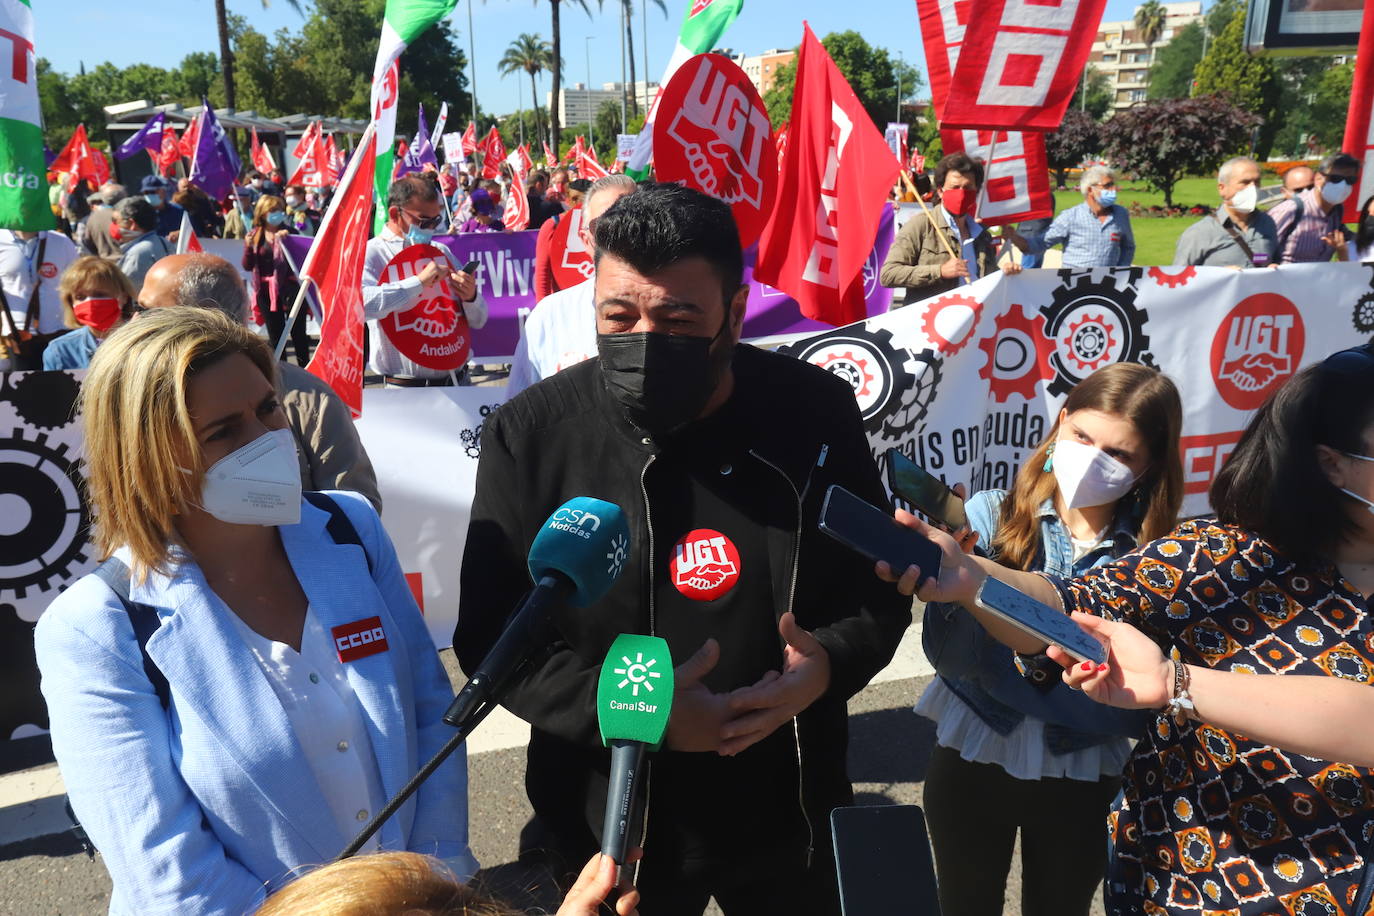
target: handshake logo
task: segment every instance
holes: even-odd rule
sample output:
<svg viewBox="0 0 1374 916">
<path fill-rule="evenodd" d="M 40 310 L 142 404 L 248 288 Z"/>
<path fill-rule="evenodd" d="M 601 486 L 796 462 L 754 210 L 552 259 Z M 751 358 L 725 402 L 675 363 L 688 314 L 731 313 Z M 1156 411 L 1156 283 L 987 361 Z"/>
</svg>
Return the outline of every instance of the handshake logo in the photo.
<svg viewBox="0 0 1374 916">
<path fill-rule="evenodd" d="M 760 174 L 764 144 L 771 143 L 771 127 L 765 114 L 752 106 L 747 96 L 737 87 L 728 83 L 726 75 L 714 67 L 708 59 L 700 62 L 683 106 L 677 111 L 667 134 L 681 145 L 698 188 L 730 205 L 745 203 L 755 208 L 762 208 L 764 187 Z"/>
<path fill-rule="evenodd" d="M 1301 317 L 1291 302 L 1278 294 L 1264 293 L 1243 299 L 1222 321 L 1216 333 L 1211 352 L 1211 366 L 1219 392 L 1227 403 L 1238 409 L 1250 410 L 1259 407 L 1268 395 L 1294 374 L 1302 356 L 1305 335 Z"/>
</svg>

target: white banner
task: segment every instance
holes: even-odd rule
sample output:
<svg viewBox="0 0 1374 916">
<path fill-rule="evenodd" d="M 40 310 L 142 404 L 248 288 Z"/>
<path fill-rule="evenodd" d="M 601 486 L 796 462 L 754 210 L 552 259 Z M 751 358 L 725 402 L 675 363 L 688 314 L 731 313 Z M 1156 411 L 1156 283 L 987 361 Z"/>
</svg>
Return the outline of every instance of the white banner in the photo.
<svg viewBox="0 0 1374 916">
<path fill-rule="evenodd" d="M 639 134 L 617 134 L 617 161 L 628 161 L 632 158 Z"/>
<path fill-rule="evenodd" d="M 1255 270 L 1180 267 L 1074 271 L 1034 270 L 1012 277 L 999 273 L 958 290 L 798 342 L 786 350 L 840 375 L 854 387 L 875 456 L 894 446 L 951 485 L 962 481 L 971 491 L 1009 486 L 1018 468 L 1045 437 L 1065 395 L 1080 380 L 1111 361 L 1133 361 L 1157 366 L 1179 386 L 1184 408 L 1182 451 L 1186 482 L 1185 515 L 1207 512 L 1207 488 L 1257 407 L 1301 367 L 1369 339 L 1374 332 L 1374 267 L 1348 263 L 1295 265 Z"/>
<path fill-rule="evenodd" d="M 465 157 L 462 151 L 462 132 L 450 132 L 442 135 L 442 148 L 445 162 L 464 163 Z"/>
</svg>

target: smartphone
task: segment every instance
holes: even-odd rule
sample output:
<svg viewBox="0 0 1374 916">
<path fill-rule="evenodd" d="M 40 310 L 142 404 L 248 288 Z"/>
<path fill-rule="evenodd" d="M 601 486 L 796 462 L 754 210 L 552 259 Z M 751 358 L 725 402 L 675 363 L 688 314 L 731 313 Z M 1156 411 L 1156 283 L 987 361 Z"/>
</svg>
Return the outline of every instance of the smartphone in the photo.
<svg viewBox="0 0 1374 916">
<path fill-rule="evenodd" d="M 886 468 L 889 488 L 894 496 L 913 506 L 930 518 L 952 531 L 965 527 L 967 523 L 963 499 L 940 480 L 912 461 L 896 448 L 891 448 L 886 453 Z"/>
<path fill-rule="evenodd" d="M 1049 606 L 997 579 L 988 576 L 974 599 L 977 605 L 1027 633 L 1059 647 L 1079 661 L 1100 664 L 1107 660 L 1107 647 L 1082 629 L 1065 613 Z"/>
<path fill-rule="evenodd" d="M 919 533 L 900 524 L 884 510 L 869 504 L 837 484 L 828 488 L 817 527 L 846 546 L 875 561 L 885 561 L 894 572 L 899 574 L 914 564 L 920 568 L 920 584 L 939 574 L 941 559 L 940 547 Z"/>
<path fill-rule="evenodd" d="M 460 271 L 474 277 L 475 273 L 481 263 L 477 260 L 473 259 L 464 264 L 460 269 Z"/>
<path fill-rule="evenodd" d="M 930 843 L 923 811 L 917 806 L 884 805 L 835 808 L 830 815 L 842 916 L 889 916 L 894 913 L 939 914 L 936 880 Z"/>
</svg>

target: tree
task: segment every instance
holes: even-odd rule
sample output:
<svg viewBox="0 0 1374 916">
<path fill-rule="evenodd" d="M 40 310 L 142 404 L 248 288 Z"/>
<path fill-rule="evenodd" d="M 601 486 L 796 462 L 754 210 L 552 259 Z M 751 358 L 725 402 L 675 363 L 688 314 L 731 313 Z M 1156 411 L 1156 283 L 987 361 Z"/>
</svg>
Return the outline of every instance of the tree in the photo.
<svg viewBox="0 0 1374 916">
<path fill-rule="evenodd" d="M 1261 122 L 1257 116 L 1239 108 L 1223 96 L 1201 96 L 1191 99 L 1172 99 L 1141 103 L 1117 113 L 1101 127 L 1106 154 L 1122 166 L 1163 193 L 1166 206 L 1173 206 L 1172 189 L 1183 175 L 1206 173 L 1217 169 L 1224 160 L 1245 148 L 1251 129 Z"/>
<path fill-rule="evenodd" d="M 231 36 L 229 17 L 225 0 L 214 0 L 214 6 L 220 54 L 220 68 L 223 81 L 225 106 L 236 108 L 235 63 L 234 55 L 230 43 Z M 287 4 L 298 14 L 303 14 L 299 0 L 286 0 Z M 269 6 L 269 0 L 260 0 L 264 9 Z"/>
<path fill-rule="evenodd" d="M 1101 151 L 1103 144 L 1103 126 L 1087 112 L 1071 107 L 1066 111 L 1064 119 L 1057 131 L 1045 135 L 1048 165 L 1056 174 L 1057 188 L 1065 188 L 1066 170 L 1080 166 L 1085 160 Z"/>
<path fill-rule="evenodd" d="M 549 137 L 561 136 L 559 125 L 559 107 L 562 71 L 560 5 L 565 0 L 548 0 L 551 13 L 551 91 L 549 109 Z M 590 18 L 590 11 L 586 0 L 567 0 L 567 2 L 576 2 Z"/>
<path fill-rule="evenodd" d="M 507 48 L 505 54 L 498 63 L 498 70 L 503 76 L 522 71 L 528 74 L 531 83 L 532 111 L 538 112 L 540 108 L 537 97 L 536 77 L 539 72 L 551 69 L 551 46 L 537 35 L 528 33 L 521 33 Z M 535 138 L 542 141 L 543 133 L 542 126 L 538 125 L 536 120 Z"/>
<path fill-rule="evenodd" d="M 638 113 L 638 100 L 634 88 L 636 81 L 636 66 L 634 50 L 632 17 L 634 5 L 634 0 L 616 0 L 620 4 L 624 14 L 626 50 L 629 68 L 629 85 L 626 89 L 629 93 L 629 110 L 632 116 Z M 666 20 L 668 13 L 664 0 L 651 0 L 661 10 Z M 604 9 L 605 0 L 598 0 L 599 8 Z M 649 74 L 644 74 L 646 83 L 649 79 Z"/>
<path fill-rule="evenodd" d="M 1109 77 L 1090 63 L 1085 67 L 1085 76 L 1080 80 L 1068 109 L 1086 111 L 1094 120 L 1101 120 L 1111 107 L 1113 99 L 1113 93 Z"/>
<path fill-rule="evenodd" d="M 1345 64 L 1323 69 L 1316 79 L 1311 98 L 1312 130 L 1321 146 L 1328 151 L 1338 151 L 1342 147 L 1352 88 L 1355 61 L 1349 59 Z"/>
<path fill-rule="evenodd" d="M 1221 33 L 1215 36 L 1195 70 L 1197 94 L 1227 94 L 1236 106 L 1259 116 L 1264 127 L 1257 139 L 1255 153 L 1261 159 L 1266 155 L 1279 125 L 1278 106 L 1281 89 L 1274 64 L 1269 58 L 1249 56 L 1244 47 L 1245 8 L 1237 8 Z"/>
<path fill-rule="evenodd" d="M 1184 98 L 1190 95 L 1196 66 L 1202 58 L 1203 24 L 1195 21 L 1185 26 L 1177 32 L 1171 41 L 1156 53 L 1148 78 L 1148 98 L 1152 100 L 1168 98 Z"/>
<path fill-rule="evenodd" d="M 892 59 L 887 50 L 871 46 L 857 31 L 827 34 L 822 40 L 822 44 L 881 133 L 888 121 L 915 123 L 915 115 L 903 105 L 899 118 L 898 77 L 903 98 L 918 94 L 925 81 L 915 69 L 901 61 Z M 775 129 L 790 120 L 798 59 L 794 58 L 778 68 L 774 83 L 764 98 L 769 117 Z"/>
<path fill-rule="evenodd" d="M 621 113 L 620 104 L 614 100 L 608 99 L 599 106 L 594 115 L 593 132 L 595 139 L 587 138 L 596 146 L 600 155 L 605 156 L 608 150 L 614 151 L 616 139 L 621 127 Z"/>
<path fill-rule="evenodd" d="M 1164 5 L 1158 0 L 1146 0 L 1137 9 L 1134 16 L 1134 24 L 1139 38 L 1147 47 L 1147 52 L 1157 42 L 1162 33 L 1166 23 L 1167 11 Z"/>
</svg>

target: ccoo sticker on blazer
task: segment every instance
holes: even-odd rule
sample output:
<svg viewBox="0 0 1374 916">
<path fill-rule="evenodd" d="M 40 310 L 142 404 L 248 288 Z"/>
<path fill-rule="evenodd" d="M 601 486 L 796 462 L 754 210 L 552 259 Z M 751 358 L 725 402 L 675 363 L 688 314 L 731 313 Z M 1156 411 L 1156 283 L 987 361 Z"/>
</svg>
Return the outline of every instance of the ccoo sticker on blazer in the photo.
<svg viewBox="0 0 1374 916">
<path fill-rule="evenodd" d="M 331 632 L 340 662 L 349 663 L 389 650 L 389 645 L 378 615 L 333 627 Z"/>
</svg>

